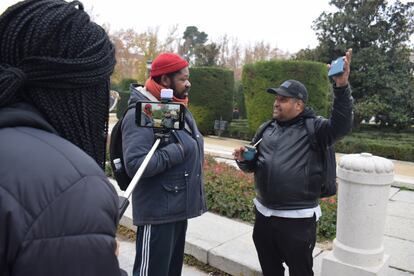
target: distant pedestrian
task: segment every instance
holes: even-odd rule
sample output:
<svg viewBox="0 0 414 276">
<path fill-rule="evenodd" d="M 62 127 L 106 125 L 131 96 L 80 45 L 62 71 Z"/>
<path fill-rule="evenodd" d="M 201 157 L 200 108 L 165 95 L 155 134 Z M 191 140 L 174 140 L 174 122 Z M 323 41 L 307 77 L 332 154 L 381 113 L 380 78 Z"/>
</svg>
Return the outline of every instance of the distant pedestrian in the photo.
<svg viewBox="0 0 414 276">
<path fill-rule="evenodd" d="M 170 111 L 166 111 L 164 114 L 164 117 L 161 122 L 161 125 L 166 128 L 169 129 L 173 128 L 174 124 L 174 120 L 172 116 Z"/>
<path fill-rule="evenodd" d="M 232 118 L 235 119 L 239 119 L 239 111 L 238 107 L 234 107 L 233 109 Z"/>
</svg>

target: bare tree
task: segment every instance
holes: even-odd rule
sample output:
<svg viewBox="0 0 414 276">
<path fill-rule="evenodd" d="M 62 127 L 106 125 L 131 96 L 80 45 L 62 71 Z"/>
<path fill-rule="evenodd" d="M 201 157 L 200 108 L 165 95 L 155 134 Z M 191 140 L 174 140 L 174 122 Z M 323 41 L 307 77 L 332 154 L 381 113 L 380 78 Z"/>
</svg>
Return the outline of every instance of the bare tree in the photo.
<svg viewBox="0 0 414 276">
<path fill-rule="evenodd" d="M 145 81 L 147 77 L 147 60 L 153 60 L 160 52 L 177 52 L 189 58 L 192 64 L 206 66 L 219 66 L 234 70 L 235 80 L 240 80 L 242 72 L 243 65 L 249 63 L 266 60 L 283 59 L 289 57 L 289 53 L 285 53 L 278 49 L 263 41 L 257 42 L 252 45 L 242 46 L 237 38 L 231 37 L 224 35 L 216 41 L 211 41 L 207 44 L 207 34 L 199 31 L 194 25 L 187 28 L 183 38 L 178 33 L 178 25 L 174 25 L 169 28 L 166 38 L 162 41 L 159 37 L 159 27 L 149 28 L 144 32 L 138 33 L 132 29 L 116 31 L 110 35 L 116 49 L 117 64 L 112 79 L 114 82 L 118 82 L 125 78 L 132 78 L 141 83 Z M 106 28 L 109 32 L 109 23 Z"/>
<path fill-rule="evenodd" d="M 168 28 L 169 29 L 165 40 L 161 45 L 160 48 L 160 52 L 177 52 L 178 50 L 179 44 L 181 40 L 181 38 L 179 34 L 178 33 L 178 24 L 176 24 Z"/>
<path fill-rule="evenodd" d="M 245 48 L 245 53 L 244 60 L 244 64 L 253 63 L 257 61 L 262 61 L 273 60 L 278 59 L 282 57 L 281 52 L 278 48 L 272 48 L 269 43 L 265 43 L 264 41 L 259 41 L 261 42 L 257 42 L 252 46 L 250 45 Z"/>
<path fill-rule="evenodd" d="M 112 79 L 113 82 L 118 82 L 125 78 L 132 78 L 137 79 L 139 74 L 139 65 L 144 59 L 144 57 L 138 53 L 138 47 L 135 43 L 136 38 L 138 35 L 134 30 L 130 29 L 126 30 L 120 30 L 110 35 L 111 40 L 114 44 L 116 52 L 115 52 L 117 63 L 115 67 L 114 72 Z"/>
<path fill-rule="evenodd" d="M 221 37 L 217 43 L 220 48 L 220 54 L 218 64 L 220 66 L 233 70 L 236 80 L 241 79 L 241 75 L 243 64 L 243 60 L 241 48 L 242 48 L 237 38 L 225 36 Z"/>
</svg>

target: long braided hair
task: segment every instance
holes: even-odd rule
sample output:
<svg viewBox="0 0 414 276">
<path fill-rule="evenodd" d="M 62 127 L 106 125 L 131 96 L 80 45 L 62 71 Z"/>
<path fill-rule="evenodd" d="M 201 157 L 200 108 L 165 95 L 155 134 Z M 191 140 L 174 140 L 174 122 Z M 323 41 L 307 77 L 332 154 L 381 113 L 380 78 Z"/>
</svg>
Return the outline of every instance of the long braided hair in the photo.
<svg viewBox="0 0 414 276">
<path fill-rule="evenodd" d="M 105 146 L 108 127 L 109 79 L 115 64 L 114 48 L 107 35 L 101 27 L 90 21 L 88 14 L 83 11 L 83 5 L 77 1 L 69 3 L 62 0 L 27 0 L 10 7 L 0 17 L 0 107 L 8 106 L 21 101 L 32 103 L 43 114 L 45 118 L 58 132 L 63 137 L 81 148 L 92 157 L 103 169 L 105 164 Z"/>
</svg>

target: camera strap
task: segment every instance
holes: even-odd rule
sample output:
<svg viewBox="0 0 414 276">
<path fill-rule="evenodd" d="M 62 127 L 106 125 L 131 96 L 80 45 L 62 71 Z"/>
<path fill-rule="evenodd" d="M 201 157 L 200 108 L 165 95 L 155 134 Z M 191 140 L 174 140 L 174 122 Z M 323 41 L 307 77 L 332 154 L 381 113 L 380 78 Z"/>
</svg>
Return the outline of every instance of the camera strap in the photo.
<svg viewBox="0 0 414 276">
<path fill-rule="evenodd" d="M 187 132 L 192 136 L 193 132 L 192 131 L 187 123 L 188 122 L 185 122 L 185 126 L 184 127 Z"/>
</svg>

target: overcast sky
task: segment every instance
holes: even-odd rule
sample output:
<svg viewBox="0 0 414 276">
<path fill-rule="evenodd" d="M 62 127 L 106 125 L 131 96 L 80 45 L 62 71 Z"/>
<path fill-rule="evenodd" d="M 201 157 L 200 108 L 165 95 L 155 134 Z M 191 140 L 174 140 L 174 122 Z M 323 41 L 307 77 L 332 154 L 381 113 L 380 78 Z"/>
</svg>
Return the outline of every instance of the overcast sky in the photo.
<svg viewBox="0 0 414 276">
<path fill-rule="evenodd" d="M 201 31 L 206 32 L 213 41 L 226 34 L 231 37 L 235 37 L 243 44 L 253 43 L 259 41 L 269 42 L 273 47 L 277 47 L 284 51 L 294 52 L 308 46 L 314 47 L 317 43 L 315 33 L 311 28 L 312 22 L 325 10 L 329 9 L 328 0 L 286 0 L 282 1 L 268 0 L 210 0 L 206 1 L 194 0 L 164 0 L 148 1 L 116 0 L 116 7 L 112 1 L 103 1 L 83 0 L 84 4 L 89 7 L 93 5 L 93 12 L 98 15 L 97 19 L 101 22 L 110 22 L 111 28 L 132 27 L 138 30 L 144 30 L 149 26 L 160 26 L 160 33 L 168 31 L 168 27 L 178 23 L 180 35 L 187 26 L 196 26 Z"/>
<path fill-rule="evenodd" d="M 101 24 L 106 23 L 110 25 L 110 30 L 133 28 L 138 32 L 145 31 L 150 27 L 159 27 L 159 32 L 161 39 L 168 31 L 169 27 L 178 24 L 180 36 L 187 26 L 195 26 L 209 35 L 209 39 L 215 41 L 226 34 L 231 37 L 237 38 L 242 45 L 251 44 L 260 41 L 264 41 L 286 52 L 294 53 L 303 48 L 314 47 L 318 44 L 315 33 L 311 27 L 313 21 L 324 11 L 335 11 L 329 4 L 329 0 L 193 0 L 143 0 L 117 0 L 113 1 L 103 0 L 81 0 L 84 4 L 87 11 L 92 11 L 97 23 Z M 10 5 L 19 1 L 13 0 L 0 0 L 0 12 Z"/>
</svg>

